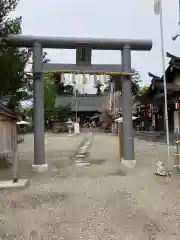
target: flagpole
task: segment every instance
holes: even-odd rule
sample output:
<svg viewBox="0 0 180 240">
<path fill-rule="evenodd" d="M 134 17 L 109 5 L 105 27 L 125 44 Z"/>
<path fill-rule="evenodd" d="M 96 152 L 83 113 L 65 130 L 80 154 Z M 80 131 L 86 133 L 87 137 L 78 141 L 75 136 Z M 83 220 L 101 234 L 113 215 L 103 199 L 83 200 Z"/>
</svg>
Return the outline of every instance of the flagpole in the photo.
<svg viewBox="0 0 180 240">
<path fill-rule="evenodd" d="M 178 18 L 179 16 L 178 23 L 180 29 L 180 0 L 179 1 L 179 14 Z"/>
<path fill-rule="evenodd" d="M 165 117 L 166 135 L 167 148 L 168 154 L 168 159 L 167 168 L 171 167 L 170 166 L 170 150 L 169 133 L 169 124 L 168 117 L 167 100 L 167 94 L 166 77 L 165 60 L 165 55 L 164 38 L 163 20 L 162 2 L 162 0 L 159 0 L 159 8 L 160 22 L 160 26 L 161 44 L 161 48 L 162 60 L 163 78 L 164 89 L 164 93 L 165 113 Z"/>
</svg>

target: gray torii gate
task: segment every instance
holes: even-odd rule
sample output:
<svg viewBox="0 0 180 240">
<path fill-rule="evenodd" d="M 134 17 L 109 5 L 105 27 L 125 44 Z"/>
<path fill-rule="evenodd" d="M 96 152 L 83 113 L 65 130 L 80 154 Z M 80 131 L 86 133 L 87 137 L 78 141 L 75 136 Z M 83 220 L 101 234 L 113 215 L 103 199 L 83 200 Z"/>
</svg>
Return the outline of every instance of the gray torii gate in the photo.
<svg viewBox="0 0 180 240">
<path fill-rule="evenodd" d="M 131 73 L 131 51 L 149 51 L 152 47 L 152 40 L 133 40 L 127 39 L 123 40 L 119 39 L 86 38 L 70 38 L 48 37 L 17 35 L 11 35 L 4 39 L 0 39 L 0 45 L 4 42 L 9 46 L 33 48 L 33 65 L 34 87 L 34 166 L 39 172 L 48 168 L 45 159 L 44 136 L 44 73 L 48 71 L 57 70 L 64 70 L 64 72 L 69 72 L 73 71 L 80 72 L 118 72 L 122 71 L 127 73 Z M 122 65 L 98 65 L 80 66 L 73 64 L 51 64 L 53 63 L 43 64 L 43 48 L 60 49 L 77 49 L 77 45 L 84 45 L 84 44 L 88 45 L 91 49 L 102 50 L 121 50 Z M 124 74 L 122 81 L 123 109 L 123 116 L 124 120 L 123 123 L 124 129 L 123 133 L 124 141 L 124 160 L 130 165 L 135 162 L 134 149 L 133 124 L 132 123 L 132 83 L 128 75 Z"/>
</svg>

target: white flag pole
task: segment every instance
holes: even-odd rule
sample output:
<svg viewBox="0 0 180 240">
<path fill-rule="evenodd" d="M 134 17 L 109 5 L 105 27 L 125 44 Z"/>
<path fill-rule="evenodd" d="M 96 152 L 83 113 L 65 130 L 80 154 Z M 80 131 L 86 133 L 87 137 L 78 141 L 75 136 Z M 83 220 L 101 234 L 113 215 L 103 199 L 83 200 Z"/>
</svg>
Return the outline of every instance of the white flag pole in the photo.
<svg viewBox="0 0 180 240">
<path fill-rule="evenodd" d="M 165 111 L 165 116 L 166 134 L 166 138 L 168 154 L 168 159 L 167 168 L 171 167 L 170 166 L 170 150 L 169 133 L 169 124 L 168 117 L 167 100 L 167 94 L 166 77 L 165 60 L 165 54 L 164 41 L 164 37 L 163 20 L 162 4 L 162 0 L 155 0 L 154 5 L 154 11 L 156 15 L 159 15 L 160 19 L 160 28 L 161 42 L 161 46 L 162 62 L 163 74 L 164 92 Z"/>
<path fill-rule="evenodd" d="M 179 1 L 179 14 L 178 18 L 179 16 L 178 23 L 180 29 L 180 0 Z"/>
</svg>

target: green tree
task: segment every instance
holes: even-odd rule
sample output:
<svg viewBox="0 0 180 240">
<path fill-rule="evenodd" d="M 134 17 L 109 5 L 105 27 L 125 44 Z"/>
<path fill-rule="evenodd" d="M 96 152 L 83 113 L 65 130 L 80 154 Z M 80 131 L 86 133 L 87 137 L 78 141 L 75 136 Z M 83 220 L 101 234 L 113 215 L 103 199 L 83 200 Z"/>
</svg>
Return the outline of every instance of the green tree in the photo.
<svg viewBox="0 0 180 240">
<path fill-rule="evenodd" d="M 2 100 L 4 97 L 8 98 L 8 106 L 14 110 L 18 106 L 20 101 L 24 96 L 25 93 L 21 90 L 24 85 L 24 70 L 29 58 L 31 55 L 31 49 L 21 49 L 13 47 L 9 47 L 4 44 L 0 49 L 0 62 L 1 80 L 0 95 Z M 0 0 L 0 38 L 4 38 L 10 34 L 21 34 L 21 23 L 22 19 L 21 17 L 13 19 L 10 18 L 9 15 L 12 11 L 14 11 L 19 1 L 17 0 Z"/>
<path fill-rule="evenodd" d="M 21 89 L 22 94 L 23 92 L 23 97 L 22 95 L 21 101 L 33 100 L 34 87 L 33 86 L 33 74 L 30 72 L 26 73 L 24 75 L 23 87 Z M 43 57 L 43 63 L 47 63 L 51 60 L 47 57 L 47 53 L 45 52 L 44 52 Z M 45 83 L 46 85 L 47 76 L 52 79 L 52 74 L 49 74 L 49 73 L 45 75 Z"/>
<path fill-rule="evenodd" d="M 99 81 L 97 81 L 97 82 L 94 86 L 95 89 L 96 87 L 96 94 L 98 95 L 102 95 L 102 88 L 103 84 Z"/>
<path fill-rule="evenodd" d="M 57 88 L 57 94 L 62 95 L 73 95 L 74 89 L 73 84 L 71 83 L 65 84 L 63 80 L 62 82 L 61 75 L 61 73 L 57 72 L 52 74 L 52 78 L 54 79 L 54 83 L 56 84 Z M 76 92 L 77 95 L 81 93 L 78 90 L 77 89 Z"/>
<path fill-rule="evenodd" d="M 138 72 L 134 69 L 132 69 L 132 74 L 133 72 L 132 79 L 132 90 L 133 96 L 136 96 L 138 93 L 140 85 L 139 87 L 139 85 L 141 81 L 139 72 Z M 122 87 L 121 81 L 122 77 L 119 75 L 113 75 L 112 77 L 111 75 L 111 80 L 114 80 L 115 81 L 115 85 L 116 91 L 121 91 Z"/>
<path fill-rule="evenodd" d="M 134 69 L 132 69 L 132 74 L 133 72 L 132 79 L 132 92 L 135 97 L 138 93 L 140 86 L 139 84 L 142 82 L 140 76 L 139 72 Z"/>
<path fill-rule="evenodd" d="M 57 94 L 58 94 L 59 84 L 55 83 L 54 76 L 54 74 L 52 73 L 47 73 L 46 75 L 45 73 L 44 84 L 44 105 L 45 119 L 47 119 L 52 116 L 59 119 L 62 115 L 62 117 L 66 117 L 69 113 L 69 106 L 67 107 L 60 107 L 56 109 L 55 108 L 55 102 Z M 33 102 L 33 82 L 31 78 L 33 76 L 29 75 L 30 79 L 31 80 L 27 81 L 27 85 L 25 86 L 26 90 L 28 93 L 25 100 L 32 100 Z M 29 111 L 29 114 L 32 114 L 33 117 L 33 105 L 31 111 Z"/>
<path fill-rule="evenodd" d="M 51 73 L 49 73 L 45 75 L 44 92 L 44 104 L 45 116 L 46 120 L 47 118 L 55 115 L 55 103 L 57 92 L 57 85 L 55 84 Z"/>
<path fill-rule="evenodd" d="M 111 86 L 110 82 L 106 84 L 103 92 L 104 95 L 108 95 L 109 94 L 111 90 Z"/>
<path fill-rule="evenodd" d="M 143 96 L 147 91 L 149 87 L 150 86 L 145 85 L 141 87 L 140 86 L 138 92 L 138 96 Z"/>
<path fill-rule="evenodd" d="M 56 109 L 55 116 L 57 120 L 58 118 L 58 120 L 63 122 L 68 120 L 68 119 L 71 115 L 71 110 L 70 106 L 60 106 Z"/>
</svg>

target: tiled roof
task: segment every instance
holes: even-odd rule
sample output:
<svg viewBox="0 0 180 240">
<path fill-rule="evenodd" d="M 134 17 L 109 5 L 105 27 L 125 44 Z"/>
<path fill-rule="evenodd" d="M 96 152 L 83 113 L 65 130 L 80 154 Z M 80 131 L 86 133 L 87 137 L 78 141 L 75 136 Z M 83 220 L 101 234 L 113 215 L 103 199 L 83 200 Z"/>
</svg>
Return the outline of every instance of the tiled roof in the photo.
<svg viewBox="0 0 180 240">
<path fill-rule="evenodd" d="M 15 113 L 6 106 L 1 103 L 0 104 L 0 114 L 7 116 L 11 118 L 19 120 L 19 115 L 18 117 L 16 113 Z"/>
<path fill-rule="evenodd" d="M 89 95 L 84 95 L 80 96 L 77 96 L 77 105 L 78 111 L 97 111 L 101 112 L 104 108 L 105 109 L 108 104 L 109 98 L 108 96 Z M 72 111 L 75 111 L 76 109 L 76 102 L 74 97 L 72 96 L 57 96 L 56 98 L 55 105 L 56 109 L 58 106 L 65 106 L 69 105 Z"/>
<path fill-rule="evenodd" d="M 170 83 L 166 83 L 167 90 L 170 91 L 175 92 L 179 92 L 180 90 L 180 86 L 176 84 Z M 164 85 L 162 81 L 157 81 L 156 80 L 155 85 L 160 88 L 164 91 Z"/>
</svg>

